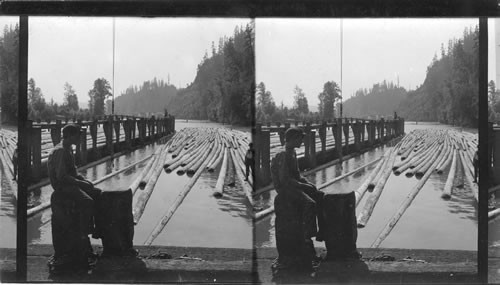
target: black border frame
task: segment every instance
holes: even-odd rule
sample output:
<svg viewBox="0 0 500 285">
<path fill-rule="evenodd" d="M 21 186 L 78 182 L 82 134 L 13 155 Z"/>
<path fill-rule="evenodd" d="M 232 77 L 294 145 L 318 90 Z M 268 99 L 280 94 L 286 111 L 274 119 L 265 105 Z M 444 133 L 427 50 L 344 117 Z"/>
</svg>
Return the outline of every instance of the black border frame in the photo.
<svg viewBox="0 0 500 285">
<path fill-rule="evenodd" d="M 285 17 L 314 18 L 327 17 L 331 18 L 392 17 L 470 17 L 479 18 L 479 118 L 478 126 L 480 150 L 480 157 L 486 157 L 488 139 L 487 95 L 488 61 L 488 50 L 487 17 L 500 16 L 499 0 L 330 0 L 299 0 L 287 1 L 255 0 L 251 1 L 241 0 L 162 0 L 94 1 L 19 1 L 0 0 L 0 15 L 20 16 L 19 100 L 18 131 L 18 148 L 23 149 L 29 139 L 24 128 L 27 118 L 28 28 L 28 16 L 140 16 L 144 17 L 167 16 L 190 17 Z M 16 265 L 18 282 L 27 282 L 27 240 L 26 233 L 27 185 L 25 181 L 28 158 L 25 153 L 19 152 L 19 175 L 17 215 L 17 236 Z M 488 167 L 486 159 L 480 161 L 480 174 L 478 220 L 478 276 L 481 283 L 488 283 L 488 240 L 487 195 Z"/>
</svg>

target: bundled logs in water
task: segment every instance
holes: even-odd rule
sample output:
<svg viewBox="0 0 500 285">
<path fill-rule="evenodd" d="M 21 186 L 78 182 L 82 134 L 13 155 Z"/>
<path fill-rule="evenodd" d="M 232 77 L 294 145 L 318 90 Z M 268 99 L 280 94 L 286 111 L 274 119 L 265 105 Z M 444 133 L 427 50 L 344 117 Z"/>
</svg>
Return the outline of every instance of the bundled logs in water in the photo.
<svg viewBox="0 0 500 285">
<path fill-rule="evenodd" d="M 130 188 L 134 189 L 146 185 L 137 198 L 134 208 L 134 219 L 136 223 L 140 220 L 162 169 L 169 173 L 175 172 L 179 175 L 185 174 L 191 178 L 178 194 L 173 204 L 169 207 L 146 240 L 145 244 L 150 245 L 156 238 L 167 224 L 201 175 L 203 171 L 213 172 L 222 163 L 213 195 L 219 197 L 223 194 L 225 177 L 230 169 L 234 169 L 236 175 L 240 181 L 245 194 L 252 202 L 252 176 L 247 177 L 249 181 L 245 181 L 244 157 L 250 141 L 246 133 L 222 128 L 185 128 L 174 135 L 170 141 L 153 155 L 153 159 L 138 176 L 134 181 Z M 235 167 L 228 167 L 229 163 Z"/>
<path fill-rule="evenodd" d="M 471 191 L 473 196 L 477 199 L 477 185 L 473 181 L 474 169 L 472 164 L 477 145 L 477 137 L 469 133 L 450 130 L 426 129 L 428 130 L 414 130 L 401 139 L 395 147 L 389 148 L 381 158 L 377 165 L 368 175 L 361 185 L 354 191 L 356 196 L 356 205 L 358 205 L 364 196 L 368 194 L 358 216 L 358 227 L 364 227 L 368 222 L 387 181 L 393 172 L 395 176 L 403 174 L 410 179 L 416 178 L 417 182 L 411 190 L 408 196 L 394 215 L 389 221 L 372 245 L 374 247 L 378 247 L 391 231 L 427 181 L 431 174 L 442 175 L 447 170 L 447 182 L 443 188 L 443 198 L 448 199 L 452 196 L 457 173 L 460 167 L 463 171 L 467 186 Z M 256 214 L 256 218 L 261 218 L 274 211 L 273 206 Z M 340 179 L 343 175 L 321 185 L 328 185 Z"/>
<path fill-rule="evenodd" d="M 17 200 L 17 183 L 14 179 L 14 171 L 13 155 L 16 147 L 17 139 L 17 134 L 16 132 L 1 128 L 0 131 L 0 157 L 2 173 L 0 177 L 3 176 L 5 182 L 13 195 Z"/>
</svg>

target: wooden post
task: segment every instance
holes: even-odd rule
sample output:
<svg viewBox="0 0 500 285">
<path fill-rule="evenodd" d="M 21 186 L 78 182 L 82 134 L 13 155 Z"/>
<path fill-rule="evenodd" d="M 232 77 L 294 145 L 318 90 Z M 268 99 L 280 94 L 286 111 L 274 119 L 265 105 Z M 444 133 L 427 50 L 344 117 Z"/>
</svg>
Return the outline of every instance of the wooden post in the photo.
<svg viewBox="0 0 500 285">
<path fill-rule="evenodd" d="M 342 119 L 340 118 L 338 118 L 335 123 L 332 127 L 332 130 L 335 141 L 335 147 L 339 158 L 342 159 L 343 152 L 342 145 Z"/>
<path fill-rule="evenodd" d="M 119 142 L 120 136 L 120 131 L 122 120 L 121 118 L 117 117 L 115 121 L 114 119 L 113 126 L 115 132 L 116 138 L 116 144 L 120 143 Z"/>
<path fill-rule="evenodd" d="M 42 138 L 41 133 L 41 126 L 32 126 L 31 131 L 32 154 L 33 163 L 32 174 L 32 181 L 34 182 L 38 182 L 41 178 L 41 142 Z"/>
<path fill-rule="evenodd" d="M 321 143 L 321 151 L 323 156 L 326 151 L 326 123 L 324 120 L 318 130 L 319 134 L 319 136 Z"/>
<path fill-rule="evenodd" d="M 383 118 L 380 120 L 381 124 L 380 130 L 381 132 L 381 142 L 385 142 L 385 131 L 384 133 L 385 125 L 385 121 Z"/>
<path fill-rule="evenodd" d="M 348 151 L 350 151 L 349 146 L 349 130 L 350 126 L 352 123 L 347 120 L 345 124 L 343 124 L 342 128 L 343 130 L 345 142 L 345 146 Z"/>
<path fill-rule="evenodd" d="M 87 129 L 86 127 L 82 127 L 80 133 L 80 159 L 81 165 L 83 165 L 87 164 L 88 153 L 87 152 Z"/>
<path fill-rule="evenodd" d="M 94 118 L 90 125 L 90 133 L 92 140 L 92 152 L 95 152 L 97 149 L 97 136 L 98 122 L 96 118 Z"/>
<path fill-rule="evenodd" d="M 56 126 L 50 129 L 51 133 L 51 138 L 54 146 L 55 146 L 60 143 L 61 139 L 61 120 L 56 120 Z"/>
<path fill-rule="evenodd" d="M 131 141 L 131 120 L 127 118 L 127 119 L 123 121 L 123 125 L 125 136 L 125 140 L 126 148 L 130 150 L 132 146 Z"/>
<path fill-rule="evenodd" d="M 113 143 L 113 119 L 110 115 L 104 123 L 103 126 L 106 139 L 106 148 L 108 152 L 108 154 L 112 154 L 114 152 Z"/>
<path fill-rule="evenodd" d="M 263 147 L 261 155 L 262 157 L 262 170 L 263 174 L 264 184 L 268 184 L 271 180 L 270 163 L 270 131 L 268 130 L 262 130 L 261 133 L 261 143 Z"/>
<path fill-rule="evenodd" d="M 367 145 L 365 143 L 366 137 L 365 139 L 366 124 L 364 118 L 361 122 L 361 142 L 363 145 Z"/>
<path fill-rule="evenodd" d="M 357 118 L 355 122 L 353 122 L 352 126 L 354 138 L 354 142 L 355 148 L 356 151 L 360 151 L 360 147 L 361 131 L 361 125 Z"/>
<path fill-rule="evenodd" d="M 375 140 L 374 136 L 375 132 L 375 127 L 374 122 L 373 120 L 369 120 L 367 126 L 368 139 L 368 143 L 369 147 L 370 147 L 374 145 L 374 140 Z"/>
<path fill-rule="evenodd" d="M 139 125 L 139 130 L 138 128 L 140 140 L 142 145 L 146 144 L 145 143 L 146 124 L 146 122 L 145 118 L 140 118 L 138 123 Z"/>
<path fill-rule="evenodd" d="M 309 167 L 312 168 L 316 167 L 316 147 L 315 140 L 316 132 L 313 130 L 311 130 L 309 135 L 310 137 L 310 146 L 309 144 L 310 152 L 310 158 Z"/>
<path fill-rule="evenodd" d="M 310 168 L 311 154 L 311 133 L 310 123 L 306 123 L 305 129 L 304 130 L 305 134 L 304 139 L 304 144 L 305 152 L 304 154 L 305 160 L 307 164 L 306 168 Z"/>
</svg>

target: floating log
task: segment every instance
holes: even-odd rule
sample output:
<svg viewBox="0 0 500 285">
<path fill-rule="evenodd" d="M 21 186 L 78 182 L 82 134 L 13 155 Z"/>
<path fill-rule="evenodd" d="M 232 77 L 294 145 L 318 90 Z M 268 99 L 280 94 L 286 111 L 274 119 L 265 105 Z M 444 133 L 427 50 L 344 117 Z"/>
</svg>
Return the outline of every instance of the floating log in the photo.
<svg viewBox="0 0 500 285">
<path fill-rule="evenodd" d="M 451 166 L 449 172 L 447 180 L 444 187 L 443 192 L 441 196 L 444 199 L 450 199 L 451 197 L 452 189 L 456 171 L 457 159 L 457 154 L 455 149 L 452 154 L 453 158 Z"/>
<path fill-rule="evenodd" d="M 385 161 L 382 156 L 379 160 L 378 164 L 377 165 L 368 176 L 363 183 L 359 186 L 357 190 L 355 190 L 356 206 L 357 208 L 357 206 L 368 189 L 369 184 L 371 183 L 373 179 L 380 170 Z"/>
<path fill-rule="evenodd" d="M 478 193 L 477 184 L 473 183 L 473 179 L 472 174 L 468 171 L 467 170 L 466 164 L 463 162 L 465 161 L 463 152 L 459 150 L 459 154 L 462 164 L 464 175 L 465 178 L 471 188 L 472 193 L 477 202 L 479 201 L 478 198 Z"/>
<path fill-rule="evenodd" d="M 351 171 L 345 174 L 339 176 L 318 186 L 318 190 L 321 190 L 336 182 L 345 178 L 356 173 L 369 166 L 381 160 L 383 158 L 381 157 L 379 158 L 374 160 Z"/>
<path fill-rule="evenodd" d="M 493 210 L 492 210 L 488 212 L 488 219 L 493 219 L 500 215 L 500 208 L 498 208 Z"/>
<path fill-rule="evenodd" d="M 253 197 L 252 194 L 253 190 L 249 183 L 251 178 L 252 177 L 249 177 L 249 181 L 245 181 L 244 178 L 244 173 L 241 169 L 241 165 L 239 165 L 239 162 L 234 153 L 234 149 L 230 149 L 229 151 L 235 170 L 236 177 L 237 177 L 239 181 L 242 186 L 244 193 L 246 196 L 251 205 L 254 205 Z"/>
<path fill-rule="evenodd" d="M 397 150 L 392 150 L 381 169 L 383 172 L 373 191 L 366 201 L 363 209 L 360 213 L 357 223 L 358 227 L 362 228 L 366 226 L 367 223 L 370 218 L 374 208 L 391 173 L 392 173 L 391 169 L 397 152 Z"/>
<path fill-rule="evenodd" d="M 430 170 L 425 173 L 421 180 L 419 180 L 417 184 L 413 187 L 408 196 L 397 211 L 395 215 L 389 221 L 381 232 L 377 237 L 371 246 L 373 248 L 378 248 L 380 245 L 390 233 L 412 202 L 421 189 L 428 179 L 433 172 L 432 169 L 437 165 L 437 161 L 435 161 L 431 166 Z"/>
<path fill-rule="evenodd" d="M 414 169 L 415 175 L 417 179 L 420 179 L 433 163 L 435 159 L 439 162 L 441 159 L 442 161 L 442 156 L 444 155 L 442 151 L 443 147 L 439 146 L 437 150 L 431 155 L 420 165 Z M 434 158 L 437 157 L 437 159 Z"/>
<path fill-rule="evenodd" d="M 150 177 L 144 190 L 143 190 L 138 198 L 133 211 L 134 217 L 134 222 L 137 223 L 141 218 L 147 203 L 152 193 L 163 168 L 161 167 L 162 166 L 168 152 L 166 151 L 161 151 L 160 156 L 158 160 L 158 164 L 155 164 L 156 168 L 151 167 L 153 171 Z"/>
<path fill-rule="evenodd" d="M 195 174 L 188 183 L 181 191 L 174 202 L 167 211 L 159 222 L 155 227 L 152 232 L 147 239 L 144 244 L 147 245 L 151 245 L 152 243 L 161 232 L 169 221 L 182 202 L 186 196 L 190 191 L 202 173 L 205 169 L 209 161 L 204 161 L 202 165 L 197 170 Z"/>
<path fill-rule="evenodd" d="M 227 171 L 228 157 L 228 148 L 224 150 L 222 166 L 221 167 L 216 185 L 213 189 L 213 195 L 216 197 L 221 197 L 223 194 L 223 189 L 226 175 Z"/>
<path fill-rule="evenodd" d="M 155 154 L 153 154 L 151 158 L 146 165 L 141 171 L 134 181 L 130 184 L 129 189 L 131 189 L 132 193 L 133 196 L 139 187 L 144 188 L 147 182 L 148 181 L 143 181 L 143 180 L 145 176 L 150 170 L 152 166 L 156 159 Z"/>
</svg>

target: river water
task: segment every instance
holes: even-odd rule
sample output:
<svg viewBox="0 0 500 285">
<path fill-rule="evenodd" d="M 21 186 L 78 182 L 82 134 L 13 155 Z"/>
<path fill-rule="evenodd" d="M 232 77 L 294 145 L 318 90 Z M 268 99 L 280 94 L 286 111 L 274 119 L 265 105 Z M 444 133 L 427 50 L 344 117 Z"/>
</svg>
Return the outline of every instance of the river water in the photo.
<svg viewBox="0 0 500 285">
<path fill-rule="evenodd" d="M 236 187 L 226 187 L 223 198 L 213 198 L 211 189 L 216 185 L 218 169 L 212 173 L 204 172 L 160 235 L 154 241 L 152 245 L 206 247 L 247 248 L 275 246 L 274 229 L 274 216 L 272 215 L 256 223 L 254 227 L 250 213 L 252 209 L 237 182 Z M 476 203 L 468 187 L 455 188 L 451 199 L 447 201 L 441 199 L 440 194 L 446 180 L 448 169 L 441 175 L 433 174 L 423 188 L 387 239 L 382 243 L 381 247 L 477 250 L 477 224 Z M 140 222 L 135 228 L 134 244 L 142 245 L 156 225 L 176 198 L 179 192 L 190 179 L 185 176 L 162 172 Z M 358 247 L 369 247 L 387 221 L 394 213 L 417 180 L 403 175 L 397 176 L 391 175 L 369 222 L 365 228 L 359 230 L 358 239 Z M 360 156 L 343 162 L 342 166 L 332 166 L 306 177 L 318 185 L 380 157 L 388 147 L 379 147 Z M 15 247 L 15 199 L 9 194 L 10 190 L 2 187 L 0 222 L 2 229 L 0 236 L 0 247 Z M 83 174 L 92 180 L 124 167 L 153 153 L 158 145 L 150 145 L 133 152 L 84 171 Z M 28 220 L 28 242 L 35 244 L 51 244 L 50 209 Z M 126 189 L 147 162 L 145 162 L 98 185 L 101 189 Z M 325 191 L 333 191 L 337 188 L 357 189 L 374 165 L 358 173 L 328 187 Z M 187 127 L 232 127 L 207 122 L 193 121 L 186 122 L 177 120 L 176 125 L 177 130 Z M 30 203 L 37 204 L 50 199 L 51 187 L 44 187 L 38 192 L 30 193 Z M 405 125 L 406 134 L 416 128 L 454 128 L 449 126 L 431 124 Z M 271 192 L 259 198 L 260 206 L 270 205 L 275 194 Z M 243 131 L 250 131 L 244 128 L 237 128 Z M 478 133 L 474 130 L 463 130 L 473 132 Z M 363 205 L 363 199 L 358 205 Z"/>
</svg>

